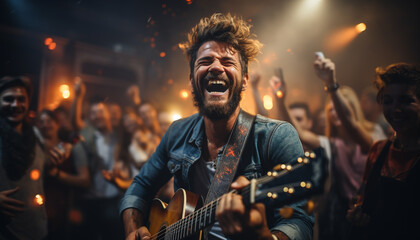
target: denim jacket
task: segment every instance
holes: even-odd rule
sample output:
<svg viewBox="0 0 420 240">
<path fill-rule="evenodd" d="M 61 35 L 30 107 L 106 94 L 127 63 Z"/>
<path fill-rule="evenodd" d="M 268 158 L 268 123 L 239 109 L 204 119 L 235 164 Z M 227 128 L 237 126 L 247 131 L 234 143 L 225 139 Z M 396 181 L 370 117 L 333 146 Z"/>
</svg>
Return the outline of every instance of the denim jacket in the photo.
<svg viewBox="0 0 420 240">
<path fill-rule="evenodd" d="M 205 140 L 203 116 L 196 114 L 187 118 L 179 120 L 173 123 L 165 134 L 155 152 L 142 168 L 125 194 L 120 205 L 120 213 L 129 208 L 136 208 L 146 216 L 150 202 L 160 188 L 174 175 L 174 189 L 176 190 L 181 187 L 189 191 L 191 187 L 189 178 L 191 166 L 201 157 L 201 149 Z M 260 177 L 279 163 L 288 163 L 303 155 L 303 149 L 296 131 L 289 123 L 270 119 L 257 115 L 240 161 L 238 165 L 235 178 L 242 175 L 249 179 Z M 297 205 L 293 205 L 294 211 L 292 218 L 286 219 L 281 218 L 278 214 L 273 212 L 271 217 L 267 216 L 271 229 L 282 231 L 292 239 L 312 239 L 312 232 L 313 218 L 309 216 Z"/>
</svg>

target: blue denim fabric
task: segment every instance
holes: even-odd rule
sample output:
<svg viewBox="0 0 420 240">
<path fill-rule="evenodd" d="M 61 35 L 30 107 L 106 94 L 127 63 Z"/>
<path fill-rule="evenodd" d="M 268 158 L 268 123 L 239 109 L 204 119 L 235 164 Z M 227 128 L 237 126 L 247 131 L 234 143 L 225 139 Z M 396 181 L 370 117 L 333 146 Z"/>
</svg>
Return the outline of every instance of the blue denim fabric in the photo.
<svg viewBox="0 0 420 240">
<path fill-rule="evenodd" d="M 163 137 L 156 151 L 143 167 L 130 186 L 120 204 L 120 215 L 126 208 L 136 208 L 147 216 L 149 204 L 159 189 L 164 184 L 173 176 L 175 191 L 179 188 L 190 190 L 191 186 L 189 176 L 191 165 L 201 157 L 201 150 L 204 140 L 204 123 L 202 115 L 196 114 L 190 117 L 174 122 Z M 303 149 L 296 131 L 289 123 L 270 119 L 257 115 L 254 124 L 237 169 L 236 177 L 242 175 L 248 178 L 259 178 L 279 163 L 288 163 L 303 155 Z M 277 213 L 272 213 L 272 217 L 267 216 L 272 228 L 283 232 L 293 239 L 312 239 L 312 227 L 314 219 L 299 208 L 300 203 L 292 206 L 296 211 L 291 219 L 282 219 Z"/>
</svg>

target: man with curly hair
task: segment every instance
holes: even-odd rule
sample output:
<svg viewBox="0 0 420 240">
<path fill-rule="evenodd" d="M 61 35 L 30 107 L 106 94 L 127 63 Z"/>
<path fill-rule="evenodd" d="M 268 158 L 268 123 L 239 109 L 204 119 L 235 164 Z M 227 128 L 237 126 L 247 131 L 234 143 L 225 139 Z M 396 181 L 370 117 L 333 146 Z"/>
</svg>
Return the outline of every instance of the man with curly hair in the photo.
<svg viewBox="0 0 420 240">
<path fill-rule="evenodd" d="M 125 225 L 126 239 L 154 239 L 145 226 L 150 202 L 158 189 L 174 175 L 174 189 L 183 188 L 205 197 L 208 192 L 217 168 L 225 159 L 222 153 L 235 126 L 236 119 L 242 114 L 240 109 L 241 93 L 248 87 L 248 61 L 254 60 L 262 45 L 250 31 L 250 26 L 240 18 L 221 14 L 214 14 L 209 18 L 203 18 L 189 33 L 187 42 L 181 45 L 188 57 L 190 64 L 190 80 L 194 97 L 194 104 L 199 108 L 199 113 L 172 123 L 153 156 L 149 159 L 134 180 L 121 202 L 120 211 Z M 261 204 L 251 204 L 248 208 L 243 204 L 241 195 L 229 193 L 221 197 L 215 213 L 217 221 L 204 237 L 210 239 L 311 239 L 313 220 L 297 204 L 293 205 L 293 215 L 287 219 L 280 217 L 277 210 L 266 208 Z M 257 115 L 254 121 L 245 147 L 238 164 L 234 182 L 230 186 L 234 189 L 240 189 L 249 183 L 248 179 L 260 177 L 279 163 L 290 163 L 303 153 L 302 147 L 295 129 L 288 123 L 270 119 Z"/>
</svg>

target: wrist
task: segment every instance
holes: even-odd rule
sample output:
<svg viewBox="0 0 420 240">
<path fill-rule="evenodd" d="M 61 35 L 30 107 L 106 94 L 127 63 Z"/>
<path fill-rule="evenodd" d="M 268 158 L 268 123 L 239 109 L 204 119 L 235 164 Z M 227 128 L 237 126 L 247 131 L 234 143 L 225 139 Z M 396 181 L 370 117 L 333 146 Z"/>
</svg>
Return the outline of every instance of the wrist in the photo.
<svg viewBox="0 0 420 240">
<path fill-rule="evenodd" d="M 324 88 L 325 91 L 328 92 L 333 92 L 337 91 L 340 86 L 337 82 L 333 82 L 333 83 L 325 85 Z"/>
</svg>

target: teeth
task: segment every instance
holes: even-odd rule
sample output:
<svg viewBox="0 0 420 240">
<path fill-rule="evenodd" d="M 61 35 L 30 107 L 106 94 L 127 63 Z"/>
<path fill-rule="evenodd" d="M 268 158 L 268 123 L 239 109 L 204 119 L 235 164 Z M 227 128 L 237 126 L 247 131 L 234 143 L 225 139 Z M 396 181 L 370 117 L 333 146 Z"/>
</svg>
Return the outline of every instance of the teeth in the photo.
<svg viewBox="0 0 420 240">
<path fill-rule="evenodd" d="M 210 81 L 209 81 L 208 85 L 218 84 L 224 86 L 227 84 L 223 81 L 217 80 L 212 80 Z"/>
</svg>

